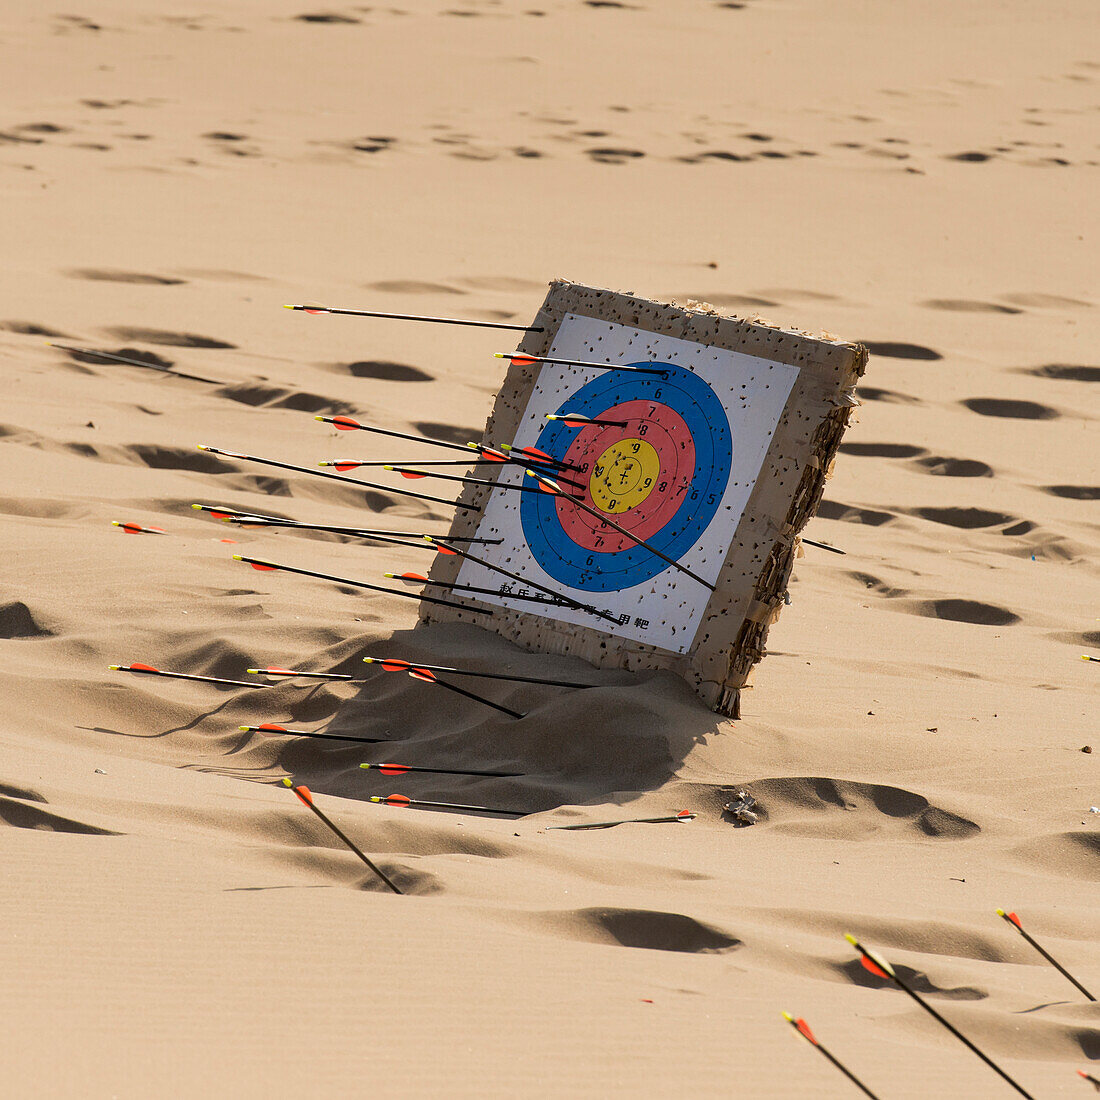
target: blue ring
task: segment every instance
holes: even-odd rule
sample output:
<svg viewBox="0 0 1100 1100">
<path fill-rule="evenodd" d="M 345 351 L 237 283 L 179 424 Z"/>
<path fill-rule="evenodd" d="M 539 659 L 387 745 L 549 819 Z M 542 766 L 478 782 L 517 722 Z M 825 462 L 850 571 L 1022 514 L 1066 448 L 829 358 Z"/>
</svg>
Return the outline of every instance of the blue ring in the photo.
<svg viewBox="0 0 1100 1100">
<path fill-rule="evenodd" d="M 608 408 L 635 399 L 666 405 L 684 420 L 693 439 L 696 457 L 693 481 L 676 512 L 664 528 L 645 541 L 675 561 L 688 551 L 709 527 L 725 493 L 732 466 L 732 435 L 724 408 L 708 384 L 692 372 L 670 365 L 667 377 L 624 375 L 611 371 L 580 388 L 555 411 L 557 416 L 568 412 L 596 418 Z M 602 553 L 579 546 L 566 534 L 557 517 L 556 497 L 550 493 L 522 494 L 520 517 L 527 543 L 536 561 L 548 575 L 571 588 L 591 592 L 621 591 L 647 582 L 671 566 L 644 547 L 633 545 L 615 553 Z M 552 420 L 541 433 L 534 446 L 556 457 L 563 455 L 574 440 L 577 429 Z M 652 366 L 649 360 L 627 365 Z"/>
</svg>

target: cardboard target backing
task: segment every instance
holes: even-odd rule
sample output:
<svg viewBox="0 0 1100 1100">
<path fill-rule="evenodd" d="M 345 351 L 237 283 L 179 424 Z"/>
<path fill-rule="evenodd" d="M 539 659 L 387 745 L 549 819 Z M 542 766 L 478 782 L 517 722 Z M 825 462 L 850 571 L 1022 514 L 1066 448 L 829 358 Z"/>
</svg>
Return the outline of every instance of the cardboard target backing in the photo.
<svg viewBox="0 0 1100 1100">
<path fill-rule="evenodd" d="M 466 486 L 458 502 L 481 510 L 457 511 L 450 534 L 502 540 L 469 548 L 478 561 L 439 554 L 428 577 L 433 584 L 472 586 L 479 594 L 429 587 L 424 594 L 493 610 L 493 617 L 422 602 L 422 622 L 471 621 L 535 651 L 574 655 L 601 667 L 669 669 L 685 677 L 713 710 L 737 717 L 740 691 L 763 650 L 768 627 L 778 617 L 803 525 L 813 515 L 855 399 L 852 392 L 867 360 L 861 346 L 719 315 L 704 305 L 674 306 L 567 282 L 554 282 L 532 325 L 544 331 L 525 333 L 516 353 L 575 362 L 511 364 L 486 426 L 484 444 L 536 449 L 558 460 L 554 469 L 540 468 L 563 492 L 554 493 L 516 464 L 477 468 L 496 471 L 494 487 Z"/>
</svg>

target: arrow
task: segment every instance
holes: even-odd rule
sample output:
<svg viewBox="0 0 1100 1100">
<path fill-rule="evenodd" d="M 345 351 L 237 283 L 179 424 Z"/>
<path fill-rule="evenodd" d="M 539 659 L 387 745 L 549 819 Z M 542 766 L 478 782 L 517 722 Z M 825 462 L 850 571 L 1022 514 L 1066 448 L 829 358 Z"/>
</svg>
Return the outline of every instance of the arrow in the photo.
<svg viewBox="0 0 1100 1100">
<path fill-rule="evenodd" d="M 400 439 L 425 443 L 445 448 L 464 452 L 468 451 L 467 446 L 426 436 L 409 434 L 365 424 L 347 416 L 336 416 L 332 417 L 317 415 L 313 418 L 318 421 L 331 424 L 341 431 L 358 430 Z"/>
<path fill-rule="evenodd" d="M 618 625 L 618 620 L 608 613 L 574 600 L 534 581 L 528 580 L 499 566 L 489 563 L 453 546 L 434 536 L 425 536 L 425 540 L 432 544 L 492 571 L 507 577 L 523 585 L 531 587 L 556 599 L 564 601 L 575 609 L 584 611 Z M 498 593 L 502 596 L 511 595 L 507 593 Z"/>
<path fill-rule="evenodd" d="M 153 666 L 141 663 L 133 663 L 127 666 L 117 665 L 108 666 L 109 670 L 161 676 L 161 677 L 253 688 L 262 688 L 266 685 L 201 675 L 179 673 L 161 670 Z"/>
<path fill-rule="evenodd" d="M 831 1063 L 851 1081 L 867 1096 L 874 1100 L 878 1100 L 877 1096 L 837 1059 L 817 1040 L 806 1021 L 801 1018 L 796 1019 L 784 1011 L 783 1016 L 799 1034 L 805 1038 Z"/>
<path fill-rule="evenodd" d="M 387 594 L 397 595 L 404 598 L 410 598 L 491 615 L 493 611 L 486 609 L 474 608 L 433 597 L 419 596 L 415 594 L 340 577 L 316 571 L 302 569 L 239 555 L 233 555 L 233 560 L 244 562 L 261 571 L 283 571 L 317 578 Z"/>
<path fill-rule="evenodd" d="M 581 471 L 579 466 L 551 459 L 544 452 L 531 448 L 526 449 L 528 453 L 517 451 L 505 443 L 499 450 L 488 446 L 470 443 L 469 446 L 479 451 L 486 460 L 501 463 L 508 463 L 517 465 L 524 469 L 536 469 L 540 467 L 547 467 L 559 471 L 558 475 L 560 479 L 577 488 L 584 489 L 584 485 L 561 476 L 560 471 L 565 470 Z M 522 458 L 513 457 L 517 454 L 525 454 Z"/>
<path fill-rule="evenodd" d="M 313 468 L 296 465 L 199 444 L 197 449 L 213 454 L 238 460 L 255 462 L 260 464 L 344 482 L 363 489 L 375 489 L 384 492 L 390 492 L 452 507 L 456 507 L 456 502 L 411 491 L 345 477 L 341 475 L 327 473 Z M 476 511 L 481 510 L 473 506 L 460 505 L 464 508 L 471 508 Z"/>
<path fill-rule="evenodd" d="M 570 427 L 583 427 L 588 425 L 623 427 L 627 426 L 627 422 L 591 418 L 578 414 L 566 414 L 562 415 L 546 414 L 545 418 L 549 421 L 559 421 Z"/>
<path fill-rule="evenodd" d="M 245 512 L 228 506 L 193 503 L 191 507 L 196 510 L 208 513 L 214 518 L 225 520 L 232 518 L 239 518 L 250 517 L 254 519 L 275 522 L 280 522 L 279 517 L 269 516 L 265 514 Z"/>
<path fill-rule="evenodd" d="M 291 304 L 283 308 L 314 314 L 326 313 L 331 314 L 389 319 L 396 319 L 474 327 L 490 328 L 529 332 L 543 332 L 544 328 L 503 323 L 419 315 L 413 315 L 332 307 L 317 305 Z"/>
<path fill-rule="evenodd" d="M 406 672 L 415 679 L 435 684 L 460 695 L 511 716 L 516 719 L 521 719 L 525 717 L 524 713 L 518 712 L 454 685 L 438 679 L 433 672 L 421 666 L 410 666 L 399 670 Z"/>
<path fill-rule="evenodd" d="M 510 455 L 514 452 L 533 459 L 539 464 L 556 466 L 560 469 L 570 469 L 580 472 L 580 468 L 576 466 L 553 458 L 543 451 L 532 447 L 516 448 L 508 444 L 502 444 L 500 449 Z"/>
<path fill-rule="evenodd" d="M 284 678 L 291 677 L 312 678 L 330 681 L 361 682 L 366 681 L 355 681 L 351 675 L 319 672 L 307 672 L 276 667 L 268 667 L 266 668 L 251 668 L 246 670 L 247 674 L 258 675 L 265 675 Z"/>
<path fill-rule="evenodd" d="M 801 540 L 804 544 L 812 546 L 841 555 L 846 555 L 846 551 L 827 544 L 802 537 Z"/>
<path fill-rule="evenodd" d="M 362 662 L 370 664 L 378 664 L 386 671 L 394 671 L 407 670 L 414 667 L 432 672 L 535 684 L 579 689 L 597 686 L 596 685 L 490 672 L 475 671 L 449 667 L 418 663 L 414 666 L 411 662 L 398 659 L 371 657 L 365 657 Z"/>
<path fill-rule="evenodd" d="M 529 470 L 528 474 L 536 479 L 543 489 L 567 500 L 661 559 L 676 569 L 700 583 L 710 590 L 715 591 L 716 587 L 689 569 L 606 517 L 600 511 L 581 500 L 561 490 L 557 482 Z"/>
<path fill-rule="evenodd" d="M 314 804 L 310 789 L 303 785 L 295 786 L 289 777 L 283 779 L 283 784 L 291 788 L 300 800 L 350 849 L 361 859 L 363 863 L 381 879 L 393 893 L 401 895 L 402 891 Z"/>
<path fill-rule="evenodd" d="M 385 469 L 392 472 L 397 472 L 407 479 L 418 479 L 427 478 L 457 482 L 467 485 L 472 485 L 486 487 L 497 490 L 505 490 L 525 492 L 540 492 L 538 488 L 521 485 L 514 485 L 494 480 L 424 471 L 386 464 Z M 531 468 L 527 467 L 527 472 L 534 472 Z"/>
<path fill-rule="evenodd" d="M 1002 1069 L 981 1051 L 956 1028 L 945 1019 L 900 978 L 886 960 L 865 948 L 851 934 L 845 934 L 845 938 L 861 955 L 861 962 L 865 969 L 877 976 L 893 982 L 900 988 L 924 1010 L 943 1026 L 1020 1094 L 1029 1100 L 1035 1099 Z"/>
<path fill-rule="evenodd" d="M 537 363 L 548 363 L 558 365 L 575 366 L 603 370 L 617 370 L 626 372 L 654 374 L 667 376 L 670 368 L 657 368 L 641 367 L 622 364 L 601 363 L 543 356 L 534 356 L 518 353 L 494 353 L 495 358 L 509 360 L 513 365 L 528 366 Z"/>
<path fill-rule="evenodd" d="M 244 513 L 218 516 L 229 522 L 246 527 L 274 527 L 321 531 L 421 548 L 425 532 L 408 532 L 311 523 Z M 503 539 L 492 539 L 467 536 L 454 536 L 453 541 L 497 545 L 503 543 Z M 192 505 L 197 509 L 205 506 Z"/>
<path fill-rule="evenodd" d="M 217 385 L 225 385 L 225 383 L 215 380 L 174 370 L 165 366 L 126 357 L 113 353 L 108 353 L 92 349 L 76 348 L 47 341 L 47 345 L 76 354 L 81 354 L 109 361 L 157 371 L 182 378 Z"/>
<path fill-rule="evenodd" d="M 684 822 L 695 819 L 696 814 L 687 810 L 683 810 L 674 815 L 586 823 L 546 826 L 546 829 L 565 830 L 583 830 L 611 828 L 618 825 L 632 823 L 653 823 Z"/>
<path fill-rule="evenodd" d="M 136 523 L 116 521 L 111 521 L 112 525 L 121 528 L 128 534 L 147 533 L 166 535 L 167 533 L 164 528 L 149 526 L 143 526 Z"/>
<path fill-rule="evenodd" d="M 1045 959 L 1052 965 L 1080 992 L 1090 1001 L 1095 1002 L 1097 999 L 1035 940 L 1028 932 L 1023 929 L 1020 919 L 1015 912 L 1006 912 L 998 907 L 997 914 L 1014 927 L 1027 942 Z"/>
<path fill-rule="evenodd" d="M 358 766 L 363 770 L 377 769 L 381 774 L 389 776 L 399 775 L 412 772 L 481 777 L 521 777 L 523 773 L 508 773 L 496 771 L 463 770 L 427 767 L 405 765 L 393 763 L 362 763 Z"/>
<path fill-rule="evenodd" d="M 412 572 L 407 572 L 402 574 L 384 573 L 387 578 L 403 580 L 412 583 L 426 584 L 447 590 L 497 596 L 501 594 L 498 590 L 453 582 L 438 582 L 432 581 L 425 575 Z M 549 606 L 561 607 L 568 606 L 563 600 L 529 594 L 525 595 L 510 594 L 511 598 Z"/>
<path fill-rule="evenodd" d="M 1093 1085 L 1097 1092 L 1100 1092 L 1100 1079 L 1082 1070 L 1077 1070 L 1078 1074 L 1085 1080 L 1089 1082 Z"/>
<path fill-rule="evenodd" d="M 456 466 L 467 467 L 471 465 L 487 465 L 501 461 L 494 458 L 488 458 L 480 459 L 470 458 L 464 459 L 424 461 L 415 459 L 411 460 L 392 460 L 404 467 L 411 466 Z M 378 468 L 393 469 L 394 465 L 385 461 L 368 461 L 339 459 L 319 462 L 318 467 L 331 467 L 339 471 L 346 471 L 361 468 Z"/>
<path fill-rule="evenodd" d="M 523 811 L 432 801 L 412 799 L 400 794 L 392 794 L 384 797 L 371 796 L 370 801 L 374 803 L 397 807 L 419 806 L 423 807 L 495 814 L 518 817 L 526 816 L 532 811 Z"/>
<path fill-rule="evenodd" d="M 1100 662 L 1100 657 L 1093 656 L 1089 655 L 1081 655 L 1081 659 L 1085 661 Z"/>
<path fill-rule="evenodd" d="M 259 725 L 242 725 L 237 728 L 242 732 L 253 732 L 277 734 L 281 734 L 319 739 L 367 744 L 385 743 L 392 739 L 368 738 L 334 735 L 308 731 L 290 729 L 274 723 L 266 723 Z"/>
</svg>

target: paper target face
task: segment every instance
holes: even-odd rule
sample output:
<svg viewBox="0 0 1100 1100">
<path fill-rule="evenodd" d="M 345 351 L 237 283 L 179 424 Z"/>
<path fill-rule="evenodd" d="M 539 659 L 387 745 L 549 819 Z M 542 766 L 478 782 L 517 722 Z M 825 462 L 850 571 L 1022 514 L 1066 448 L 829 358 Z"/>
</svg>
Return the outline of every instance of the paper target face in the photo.
<svg viewBox="0 0 1100 1100">
<path fill-rule="evenodd" d="M 732 465 L 732 436 L 724 408 L 706 382 L 682 368 L 670 367 L 668 377 L 609 371 L 581 387 L 554 410 L 555 415 L 580 414 L 601 423 L 577 427 L 554 420 L 540 433 L 533 446 L 567 463 L 557 480 L 574 496 L 630 533 L 626 536 L 564 498 L 547 493 L 525 495 L 520 504 L 521 523 L 528 548 L 544 571 L 567 587 L 588 592 L 612 592 L 640 586 L 671 567 L 648 546 L 676 561 L 700 540 L 712 522 L 726 487 Z"/>
<path fill-rule="evenodd" d="M 541 367 L 512 446 L 538 448 L 566 465 L 554 475 L 567 496 L 545 492 L 517 466 L 507 466 L 498 482 L 535 491 L 492 490 L 476 534 L 504 541 L 479 550 L 481 559 L 612 617 L 614 623 L 576 607 L 534 602 L 522 596 L 548 599 L 545 594 L 466 559 L 457 582 L 494 590 L 484 601 L 600 630 L 678 653 L 689 649 L 712 591 L 663 560 L 668 557 L 713 584 L 715 583 L 799 369 L 756 357 L 567 313 L 547 354 L 554 358 L 662 368 L 664 375 L 546 364 Z M 547 415 L 583 417 L 596 423 L 547 420 Z"/>
</svg>

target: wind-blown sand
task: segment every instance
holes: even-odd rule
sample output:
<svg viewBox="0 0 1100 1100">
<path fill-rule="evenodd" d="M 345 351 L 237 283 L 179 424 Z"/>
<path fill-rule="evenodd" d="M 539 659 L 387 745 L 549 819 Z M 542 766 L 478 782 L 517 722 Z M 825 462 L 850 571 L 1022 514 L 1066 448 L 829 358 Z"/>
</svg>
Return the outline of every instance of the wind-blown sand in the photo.
<svg viewBox="0 0 1100 1100">
<path fill-rule="evenodd" d="M 62 11 L 6 0 L 0 7 L 0 301 L 0 534 L 7 566 L 0 581 L 0 857 L 5 1091 L 38 1096 L 301 1095 L 850 1097 L 854 1088 L 787 1029 L 780 1010 L 805 1016 L 824 1043 L 883 1097 L 1012 1095 L 1004 1083 L 904 997 L 860 969 L 844 931 L 884 953 L 932 1003 L 1037 1096 L 1084 1095 L 1076 1070 L 1100 1062 L 1100 1014 L 993 913 L 1007 907 L 1090 989 L 1100 990 L 1097 669 L 1078 656 L 1100 652 L 1095 251 L 1100 65 L 1089 55 L 1096 5 L 650 0 L 436 0 L 391 7 L 213 0 L 188 8 L 112 0 Z M 416 602 L 247 568 L 234 551 L 368 581 L 427 565 L 428 553 L 290 532 L 232 530 L 189 508 L 204 500 L 314 521 L 447 530 L 449 509 L 200 454 L 196 442 L 299 462 L 430 457 L 425 448 L 336 433 L 310 415 L 346 413 L 405 430 L 476 439 L 499 383 L 510 334 L 288 313 L 291 300 L 526 322 L 557 275 L 866 341 L 872 351 L 861 408 L 810 536 L 845 548 L 846 558 L 808 548 L 739 723 L 717 719 L 676 678 L 593 671 L 578 661 L 529 655 L 475 628 L 415 630 Z M 519 722 L 358 661 L 366 653 L 592 681 L 589 692 L 483 682 L 486 694 L 529 715 Z M 132 661 L 232 679 L 264 664 L 361 673 L 363 684 L 226 689 L 106 671 Z M 280 784 L 290 774 L 412 896 L 394 898 Z M 540 811 L 518 821 L 374 806 L 364 799 L 391 793 Z M 218 385 L 88 360 L 45 346 L 49 339 L 112 350 L 136 349 Z M 524 778 L 376 777 L 360 761 L 523 771 Z M 262 721 L 395 741 L 365 747 L 239 733 Z M 696 810 L 693 823 L 548 833 L 546 824 L 677 812 Z M 764 810 L 751 829 L 724 822 L 720 806 L 743 786 Z M 169 535 L 125 536 L 111 519 L 163 526 Z"/>
</svg>

